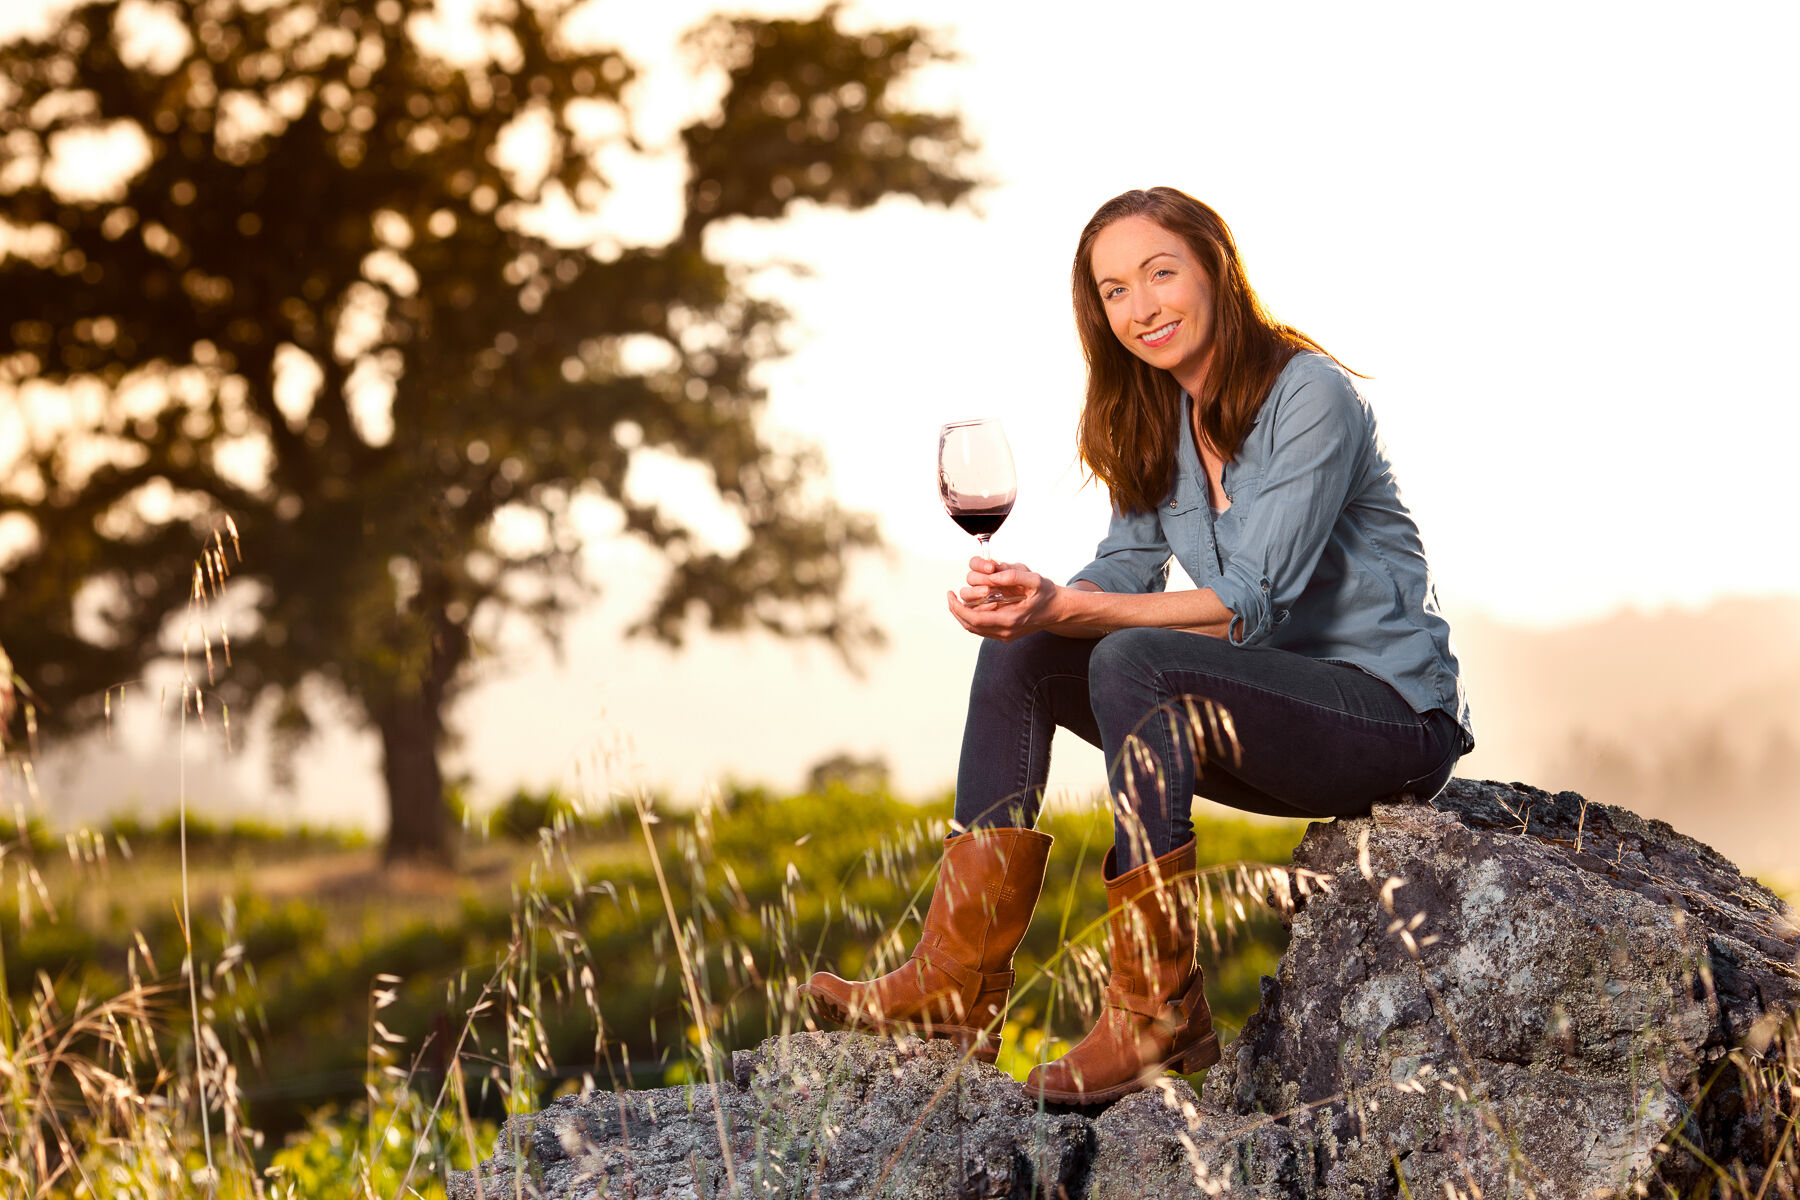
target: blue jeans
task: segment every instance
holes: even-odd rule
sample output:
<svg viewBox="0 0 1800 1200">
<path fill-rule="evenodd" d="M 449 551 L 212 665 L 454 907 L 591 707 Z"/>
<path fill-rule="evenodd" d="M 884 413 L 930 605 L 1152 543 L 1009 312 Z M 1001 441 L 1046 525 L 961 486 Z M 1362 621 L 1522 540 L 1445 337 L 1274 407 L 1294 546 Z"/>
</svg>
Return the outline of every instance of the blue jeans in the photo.
<svg viewBox="0 0 1800 1200">
<path fill-rule="evenodd" d="M 1096 639 L 1074 639 L 1041 632 L 1011 643 L 983 640 L 972 685 L 956 790 L 956 818 L 965 827 L 1030 825 L 1036 817 L 1049 767 L 1052 733 L 1060 725 L 1104 750 L 1116 819 L 1117 871 L 1163 856 L 1192 838 L 1191 797 L 1196 794 L 1239 809 L 1277 816 L 1321 818 L 1366 813 L 1376 800 L 1403 792 L 1428 799 L 1444 787 L 1462 750 L 1462 733 L 1448 712 L 1416 713 L 1389 685 L 1355 667 L 1267 647 L 1239 647 L 1203 634 L 1133 627 Z"/>
</svg>

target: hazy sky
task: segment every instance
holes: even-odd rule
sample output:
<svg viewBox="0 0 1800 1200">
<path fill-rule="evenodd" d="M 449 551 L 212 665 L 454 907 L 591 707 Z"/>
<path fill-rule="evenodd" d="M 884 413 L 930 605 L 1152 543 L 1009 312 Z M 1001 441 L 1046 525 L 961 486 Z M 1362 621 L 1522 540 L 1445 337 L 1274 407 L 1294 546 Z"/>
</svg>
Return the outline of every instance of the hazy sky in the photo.
<svg viewBox="0 0 1800 1200">
<path fill-rule="evenodd" d="M 1800 313 L 1800 237 L 1793 223 L 1800 89 L 1783 59 L 1800 31 L 1800 9 L 1741 9 L 1721 22 L 1655 16 L 1656 6 L 1238 6 L 1173 8 L 1174 18 L 1049 28 L 1002 6 L 944 6 L 968 62 L 949 79 L 1001 183 L 983 202 L 986 220 L 902 211 L 868 221 L 820 220 L 781 241 L 820 265 L 820 278 L 797 292 L 814 340 L 778 373 L 778 418 L 826 440 L 847 499 L 879 510 L 892 537 L 924 552 L 957 552 L 958 535 L 930 505 L 928 465 L 936 420 L 972 412 L 1004 419 L 1025 473 L 1019 508 L 999 539 L 1006 552 L 1059 570 L 1085 562 L 1104 509 L 1096 496 L 1076 499 L 1071 437 L 1080 388 L 1065 282 L 1075 233 L 1097 203 L 1123 188 L 1169 182 L 1208 200 L 1234 225 L 1253 282 L 1273 310 L 1363 373 L 1446 597 L 1538 624 L 1745 589 L 1800 591 L 1800 556 L 1773 549 L 1790 543 L 1800 383 L 1781 369 Z"/>
<path fill-rule="evenodd" d="M 917 21 L 941 28 L 963 57 L 919 81 L 920 101 L 958 108 L 983 146 L 977 168 L 993 182 L 970 212 L 894 203 L 865 214 L 802 213 L 779 227 L 723 230 L 720 247 L 749 259 L 797 258 L 815 269 L 807 280 L 768 271 L 759 283 L 796 309 L 792 357 L 768 369 L 774 423 L 825 447 L 836 488 L 850 505 L 876 512 L 902 559 L 859 577 L 896 640 L 869 684 L 847 682 L 826 656 L 737 643 L 709 644 L 682 660 L 610 641 L 649 564 L 615 547 L 594 557 L 620 608 L 595 617 L 564 671 L 540 663 L 472 700 L 466 754 L 495 785 L 581 759 L 597 721 L 644 746 L 648 776 L 687 785 L 731 766 L 789 783 L 810 760 L 839 745 L 894 751 L 907 787 L 949 782 L 972 648 L 936 609 L 971 545 L 938 508 L 931 469 L 937 424 L 964 415 L 1002 419 L 1022 475 L 1019 504 L 994 550 L 1060 576 L 1085 563 L 1106 521 L 1103 495 L 1081 487 L 1072 444 L 1082 378 L 1068 311 L 1067 270 L 1078 227 L 1099 203 L 1122 189 L 1168 183 L 1200 196 L 1233 224 L 1253 282 L 1271 309 L 1362 372 L 1448 606 L 1538 625 L 1743 592 L 1800 592 L 1791 479 L 1800 387 L 1784 370 L 1800 305 L 1800 239 L 1793 222 L 1800 91 L 1791 63 L 1800 7 L 1773 4 L 1694 9 L 1636 5 L 1232 4 L 1093 11 L 1083 22 L 1057 22 L 1043 5 L 887 0 L 848 7 L 851 23 Z M 653 146 L 708 100 L 670 53 L 677 34 L 709 6 L 603 0 L 583 13 L 583 28 L 649 63 L 638 115 Z M 613 166 L 624 187 L 608 218 L 627 237 L 653 238 L 677 220 L 678 161 L 654 157 Z M 735 728 L 746 703 L 789 715 L 780 730 Z M 516 713 L 528 697 L 555 694 L 563 723 Z M 346 776 L 359 773 L 371 747 L 343 751 Z M 508 722 L 528 720 L 538 736 L 528 752 Z M 863 739 L 840 733 L 847 707 Z"/>
</svg>

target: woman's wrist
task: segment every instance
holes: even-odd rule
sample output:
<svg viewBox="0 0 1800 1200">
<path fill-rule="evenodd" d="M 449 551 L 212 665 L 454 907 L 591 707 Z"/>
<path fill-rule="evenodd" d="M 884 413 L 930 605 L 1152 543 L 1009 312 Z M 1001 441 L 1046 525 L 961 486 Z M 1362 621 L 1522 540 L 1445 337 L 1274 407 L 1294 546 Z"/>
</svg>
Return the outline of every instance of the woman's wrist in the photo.
<svg viewBox="0 0 1800 1200">
<path fill-rule="evenodd" d="M 1071 584 L 1058 587 L 1046 605 L 1044 627 L 1067 637 L 1100 637 L 1115 629 L 1140 627 L 1173 629 L 1223 638 L 1232 616 L 1211 589 L 1192 589 L 1169 593 L 1110 593 L 1083 578 Z"/>
<path fill-rule="evenodd" d="M 1070 636 L 1088 635 L 1097 636 L 1098 632 L 1089 627 L 1092 617 L 1093 606 L 1089 597 L 1100 592 L 1100 588 L 1086 580 L 1078 580 L 1068 585 L 1052 585 L 1055 590 L 1046 609 L 1047 618 L 1046 625 L 1054 631 Z"/>
</svg>

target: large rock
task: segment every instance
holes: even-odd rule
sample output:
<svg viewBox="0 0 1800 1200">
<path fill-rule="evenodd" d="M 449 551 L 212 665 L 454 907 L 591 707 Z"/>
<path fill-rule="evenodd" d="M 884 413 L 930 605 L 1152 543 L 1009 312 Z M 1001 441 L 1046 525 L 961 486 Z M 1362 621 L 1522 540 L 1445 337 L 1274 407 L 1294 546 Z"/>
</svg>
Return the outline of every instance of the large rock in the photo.
<svg viewBox="0 0 1800 1200">
<path fill-rule="evenodd" d="M 1176 1078 L 1096 1112 L 1041 1112 L 998 1070 L 958 1060 L 948 1044 L 888 1043 L 852 1034 L 800 1035 L 738 1056 L 733 1080 L 720 1085 L 562 1100 L 536 1117 L 512 1120 L 481 1176 L 483 1194 L 573 1197 L 776 1195 L 1191 1197 L 1608 1196 L 1642 1188 L 1688 1190 L 1714 1162 L 1744 1161 L 1754 1194 L 1759 1163 L 1780 1132 L 1764 1093 L 1744 1079 L 1800 1005 L 1795 917 L 1780 900 L 1714 852 L 1657 821 L 1529 787 L 1456 780 L 1430 804 L 1379 805 L 1369 817 L 1312 825 L 1270 897 L 1293 912 L 1291 941 L 1255 1015 L 1196 1094 Z M 451 1198 L 475 1195 L 472 1175 L 452 1179 Z"/>
<path fill-rule="evenodd" d="M 830 1198 L 874 1195 L 997 1198 L 1079 1194 L 1094 1137 L 1087 1121 L 1075 1116 L 1043 1113 L 1027 1100 L 1015 1082 L 994 1068 L 966 1061 L 949 1041 L 891 1040 L 837 1032 L 797 1034 L 733 1056 L 733 1079 L 718 1084 L 560 1099 L 541 1113 L 507 1121 L 494 1157 L 480 1167 L 481 1191 L 485 1197 L 649 1197 L 798 1196 Z M 474 1180 L 467 1173 L 451 1179 L 450 1200 L 475 1197 Z"/>
<path fill-rule="evenodd" d="M 1370 818 L 1312 826 L 1294 855 L 1294 868 L 1331 878 L 1332 887 L 1303 898 L 1275 981 L 1265 980 L 1262 1004 L 1204 1088 L 1206 1100 L 1231 1113 L 1310 1113 L 1314 1167 L 1303 1194 L 1389 1196 L 1443 1194 L 1446 1181 L 1462 1192 L 1609 1195 L 1653 1178 L 1678 1187 L 1702 1168 L 1696 1150 L 1718 1161 L 1755 1160 L 1762 1116 L 1747 1110 L 1730 1052 L 1745 1045 L 1760 1052 L 1800 999 L 1794 916 L 1778 898 L 1710 849 L 1662 824 L 1562 793 L 1457 780 L 1430 805 L 1377 806 Z"/>
</svg>

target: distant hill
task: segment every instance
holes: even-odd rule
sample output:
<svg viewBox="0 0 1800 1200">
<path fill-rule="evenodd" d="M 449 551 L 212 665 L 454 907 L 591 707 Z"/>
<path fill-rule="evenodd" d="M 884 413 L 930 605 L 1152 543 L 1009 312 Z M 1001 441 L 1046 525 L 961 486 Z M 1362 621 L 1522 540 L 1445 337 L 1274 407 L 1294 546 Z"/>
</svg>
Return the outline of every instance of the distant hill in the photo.
<svg viewBox="0 0 1800 1200">
<path fill-rule="evenodd" d="M 1553 790 L 1565 788 L 1666 821 L 1722 851 L 1747 869 L 1793 874 L 1800 859 L 1800 596 L 1728 597 L 1701 608 L 1621 612 L 1602 619 L 1545 631 L 1514 628 L 1474 613 L 1450 614 L 1472 699 L 1480 746 L 1459 766 L 1459 775 L 1525 780 Z"/>
</svg>

